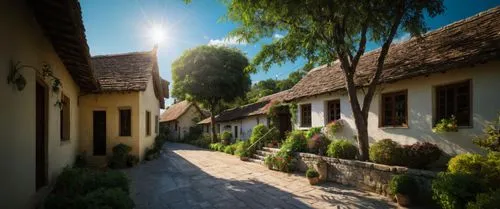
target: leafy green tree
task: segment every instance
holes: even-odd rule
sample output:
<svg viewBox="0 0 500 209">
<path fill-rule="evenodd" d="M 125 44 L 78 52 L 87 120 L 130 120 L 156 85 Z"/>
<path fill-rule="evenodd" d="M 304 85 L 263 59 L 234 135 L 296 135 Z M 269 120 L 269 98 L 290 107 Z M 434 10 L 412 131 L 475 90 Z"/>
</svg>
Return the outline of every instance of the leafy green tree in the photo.
<svg viewBox="0 0 500 209">
<path fill-rule="evenodd" d="M 251 43 L 271 37 L 276 33 L 286 33 L 282 39 L 274 39 L 271 43 L 264 46 L 254 59 L 250 69 L 255 71 L 259 67 L 267 70 L 274 64 L 281 64 L 289 60 L 294 61 L 300 57 L 308 58 L 309 66 L 318 64 L 331 63 L 338 59 L 340 63 L 345 80 L 345 87 L 348 93 L 353 114 L 358 133 L 358 142 L 361 160 L 368 160 L 368 115 L 372 99 L 376 90 L 376 86 L 381 76 L 385 59 L 392 41 L 399 31 L 405 31 L 415 36 L 425 32 L 424 12 L 433 17 L 444 12 L 443 0 L 381 0 L 359 1 L 331 0 L 289 0 L 285 1 L 267 0 L 227 0 L 228 11 L 227 18 L 239 24 L 238 28 L 230 34 Z M 365 50 L 367 41 L 372 41 L 381 44 L 374 72 L 366 83 L 355 83 L 358 63 Z M 359 99 L 356 94 L 362 90 L 367 93 Z"/>
<path fill-rule="evenodd" d="M 202 105 L 205 108 L 209 110 L 211 114 L 212 134 L 212 140 L 216 141 L 215 120 L 214 116 L 221 110 L 220 106 L 225 103 L 233 101 L 239 97 L 243 97 L 250 87 L 251 83 L 249 74 L 243 70 L 249 65 L 249 61 L 243 53 L 237 49 L 225 47 L 213 46 L 199 46 L 199 47 L 185 51 L 183 55 L 173 62 L 172 66 L 173 88 L 172 93 L 175 98 L 184 98 Z"/>
</svg>

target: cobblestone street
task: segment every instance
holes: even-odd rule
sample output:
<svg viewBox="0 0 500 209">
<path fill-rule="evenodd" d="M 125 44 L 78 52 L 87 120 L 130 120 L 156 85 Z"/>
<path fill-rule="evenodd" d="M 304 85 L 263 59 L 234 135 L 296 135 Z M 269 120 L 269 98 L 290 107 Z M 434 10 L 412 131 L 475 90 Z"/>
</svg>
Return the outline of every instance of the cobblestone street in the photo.
<svg viewBox="0 0 500 209">
<path fill-rule="evenodd" d="M 240 161 L 237 157 L 222 153 L 209 151 L 185 144 L 167 143 L 162 156 L 156 160 L 144 163 L 126 171 L 132 181 L 132 189 L 131 194 L 138 209 L 181 208 L 375 208 L 396 208 L 395 204 L 389 202 L 386 198 L 370 193 L 364 192 L 340 185 L 331 183 L 326 183 L 319 186 L 311 186 L 303 175 L 295 174 L 289 174 L 269 170 L 264 166 L 254 163 Z"/>
</svg>

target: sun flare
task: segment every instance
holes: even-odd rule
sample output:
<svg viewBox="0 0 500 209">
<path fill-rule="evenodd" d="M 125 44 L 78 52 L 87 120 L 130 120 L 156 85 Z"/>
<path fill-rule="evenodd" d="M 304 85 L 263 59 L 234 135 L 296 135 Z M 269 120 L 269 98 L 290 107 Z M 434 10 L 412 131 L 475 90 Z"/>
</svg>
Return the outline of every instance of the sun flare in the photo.
<svg viewBox="0 0 500 209">
<path fill-rule="evenodd" d="M 153 40 L 155 44 L 159 44 L 160 43 L 165 39 L 165 32 L 162 26 L 160 25 L 154 25 L 150 30 L 149 35 L 152 40 Z"/>
</svg>

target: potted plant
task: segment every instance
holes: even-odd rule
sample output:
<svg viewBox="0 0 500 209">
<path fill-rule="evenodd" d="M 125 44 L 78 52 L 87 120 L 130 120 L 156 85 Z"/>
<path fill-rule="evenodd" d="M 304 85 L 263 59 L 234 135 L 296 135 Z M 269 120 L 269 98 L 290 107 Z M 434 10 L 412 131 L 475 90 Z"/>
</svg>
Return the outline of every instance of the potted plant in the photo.
<svg viewBox="0 0 500 209">
<path fill-rule="evenodd" d="M 240 158 L 240 160 L 244 161 L 248 161 L 250 156 L 250 154 L 248 150 L 244 150 L 240 152 L 238 153 L 240 154 L 238 154 Z"/>
<path fill-rule="evenodd" d="M 454 115 L 453 115 L 449 118 L 444 118 L 439 121 L 432 130 L 432 131 L 436 133 L 451 132 L 457 132 L 458 130 L 457 120 L 456 119 Z"/>
<path fill-rule="evenodd" d="M 389 187 L 390 191 L 395 197 L 397 201 L 400 206 L 409 206 L 411 203 L 411 197 L 414 197 L 418 192 L 418 185 L 414 178 L 410 176 L 406 175 L 396 175 L 390 180 L 389 185 Z"/>
<path fill-rule="evenodd" d="M 311 185 L 315 185 L 319 183 L 319 174 L 316 170 L 312 168 L 308 168 L 308 170 L 306 172 L 306 177 L 308 178 L 309 182 Z"/>
</svg>

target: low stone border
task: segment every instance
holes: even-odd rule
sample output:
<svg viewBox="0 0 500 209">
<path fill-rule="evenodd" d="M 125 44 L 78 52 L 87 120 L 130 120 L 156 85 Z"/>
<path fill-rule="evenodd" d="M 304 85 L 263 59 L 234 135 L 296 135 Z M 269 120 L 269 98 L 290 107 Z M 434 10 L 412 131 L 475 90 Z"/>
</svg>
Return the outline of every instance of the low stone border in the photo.
<svg viewBox="0 0 500 209">
<path fill-rule="evenodd" d="M 316 154 L 304 153 L 297 153 L 296 156 L 298 162 L 297 169 L 304 172 L 309 167 L 317 167 L 319 162 L 326 163 L 326 168 L 327 176 L 326 180 L 356 187 L 362 189 L 378 193 L 382 195 L 389 196 L 389 191 L 388 186 L 389 182 L 394 175 L 401 174 L 406 174 L 412 176 L 418 181 L 420 193 L 425 195 L 422 200 L 430 198 L 431 191 L 430 191 L 432 180 L 437 176 L 437 172 L 425 170 L 414 169 L 398 166 L 391 166 L 362 161 L 341 159 L 315 155 Z"/>
</svg>

